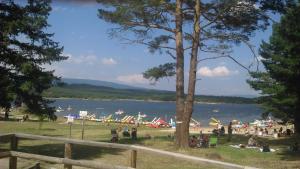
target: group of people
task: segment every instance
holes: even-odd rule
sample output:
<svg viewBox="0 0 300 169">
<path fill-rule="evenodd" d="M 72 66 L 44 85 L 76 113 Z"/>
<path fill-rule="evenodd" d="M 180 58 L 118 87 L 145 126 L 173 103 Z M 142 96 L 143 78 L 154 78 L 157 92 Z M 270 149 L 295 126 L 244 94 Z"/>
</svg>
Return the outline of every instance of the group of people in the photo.
<svg viewBox="0 0 300 169">
<path fill-rule="evenodd" d="M 24 114 L 22 117 L 22 118 L 21 122 L 25 122 L 25 121 L 29 120 L 29 115 L 28 114 Z"/>
<path fill-rule="evenodd" d="M 209 144 L 210 144 L 209 140 L 211 136 L 206 135 L 202 134 L 202 131 L 200 131 L 200 133 L 199 137 L 197 137 L 194 135 L 189 138 L 189 146 L 192 148 L 198 147 L 199 148 L 206 148 L 210 146 Z"/>
<path fill-rule="evenodd" d="M 221 124 L 219 124 L 218 123 L 217 128 L 213 129 L 212 132 L 214 135 L 221 136 L 225 135 L 225 127 Z M 228 125 L 227 131 L 228 133 L 228 139 L 226 140 L 231 141 L 231 138 L 234 130 L 232 122 L 231 121 Z"/>
<path fill-rule="evenodd" d="M 225 135 L 225 127 L 223 125 L 219 124 L 218 123 L 218 127 L 211 132 L 216 135 L 221 136 Z"/>
<path fill-rule="evenodd" d="M 209 139 L 210 138 L 206 135 L 205 134 L 202 138 L 200 137 L 197 138 L 196 136 L 191 136 L 189 140 L 189 146 L 192 148 L 198 147 L 200 148 L 204 148 L 208 147 Z"/>
<path fill-rule="evenodd" d="M 257 136 L 256 135 L 252 135 L 248 140 L 248 145 L 246 146 L 251 147 L 261 147 L 261 151 L 264 152 L 270 152 L 271 148 L 270 150 L 269 144 L 268 144 L 265 142 L 263 142 L 259 141 Z"/>
<path fill-rule="evenodd" d="M 125 126 L 122 130 L 122 127 L 118 127 L 118 129 L 111 129 L 111 133 L 112 139 L 111 137 L 111 142 L 115 143 L 116 142 L 119 140 L 119 135 L 118 133 L 122 132 L 123 137 L 131 137 L 132 140 L 137 140 L 137 129 L 136 127 L 132 127 L 131 132 L 131 134 L 129 129 L 128 126 Z"/>
<path fill-rule="evenodd" d="M 290 136 L 294 133 L 293 132 L 292 130 L 288 128 L 285 130 L 283 130 L 283 127 L 280 127 L 278 131 L 275 127 L 271 133 L 267 128 L 262 129 L 264 128 L 261 128 L 255 127 L 255 131 L 254 134 L 260 136 L 273 136 L 275 138 L 287 136 Z"/>
<path fill-rule="evenodd" d="M 293 130 L 288 128 L 285 130 L 283 130 L 283 127 L 280 127 L 279 130 L 275 128 L 272 129 L 271 127 L 261 127 L 255 126 L 245 125 L 244 124 L 242 128 L 237 128 L 230 122 L 228 126 L 228 141 L 232 140 L 231 139 L 232 134 L 237 133 L 248 135 L 267 136 L 272 136 L 275 138 L 287 136 L 291 136 L 293 134 Z M 225 131 L 218 129 L 217 131 L 221 133 L 221 134 L 225 133 Z M 213 132 L 214 134 L 214 131 Z"/>
</svg>

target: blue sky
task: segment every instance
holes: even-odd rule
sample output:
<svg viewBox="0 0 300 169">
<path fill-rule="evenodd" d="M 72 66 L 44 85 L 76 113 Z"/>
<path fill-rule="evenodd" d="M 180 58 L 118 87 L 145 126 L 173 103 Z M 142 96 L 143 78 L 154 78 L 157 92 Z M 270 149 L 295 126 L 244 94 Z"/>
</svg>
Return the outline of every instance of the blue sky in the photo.
<svg viewBox="0 0 300 169">
<path fill-rule="evenodd" d="M 113 39 L 109 37 L 108 32 L 113 25 L 107 23 L 97 17 L 97 4 L 91 3 L 66 3 L 55 0 L 52 4 L 52 10 L 48 20 L 50 26 L 47 31 L 55 33 L 54 40 L 58 41 L 64 48 L 64 54 L 70 57 L 68 60 L 47 66 L 47 69 L 54 69 L 56 75 L 62 77 L 100 80 L 120 83 L 134 86 L 167 90 L 175 90 L 175 79 L 171 78 L 159 81 L 155 86 L 151 85 L 147 80 L 142 77 L 141 73 L 151 67 L 168 62 L 173 61 L 170 56 L 149 53 L 146 47 L 141 45 L 125 44 L 118 39 Z M 215 95 L 257 95 L 256 91 L 252 90 L 246 82 L 249 77 L 248 73 L 242 68 L 235 63 L 228 59 L 219 59 L 215 60 L 210 60 L 203 62 L 198 65 L 198 76 L 201 80 L 197 81 L 196 94 Z M 233 54 L 242 64 L 249 65 L 253 59 L 250 50 L 243 46 L 237 46 Z M 252 38 L 252 42 L 257 48 L 262 39 L 267 40 L 271 33 L 271 28 L 264 32 L 257 32 L 255 37 Z M 200 58 L 208 57 L 208 54 L 199 53 Z M 188 76 L 188 60 L 187 58 L 185 71 Z"/>
</svg>

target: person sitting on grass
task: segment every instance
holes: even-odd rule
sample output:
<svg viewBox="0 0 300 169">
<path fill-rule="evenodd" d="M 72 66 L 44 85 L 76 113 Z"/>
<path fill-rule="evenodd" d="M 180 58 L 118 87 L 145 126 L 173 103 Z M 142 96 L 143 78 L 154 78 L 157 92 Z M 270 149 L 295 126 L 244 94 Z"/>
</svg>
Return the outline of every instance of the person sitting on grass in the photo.
<svg viewBox="0 0 300 169">
<path fill-rule="evenodd" d="M 111 141 L 112 143 L 116 143 L 118 141 L 118 137 L 117 130 L 115 129 L 111 129 L 111 137 L 112 135 Z"/>
<path fill-rule="evenodd" d="M 189 141 L 189 145 L 192 149 L 193 148 L 197 146 L 197 140 L 196 136 L 192 136 L 193 137 L 190 137 Z"/>
<path fill-rule="evenodd" d="M 248 143 L 249 148 L 250 147 L 254 147 L 258 145 L 257 140 L 257 138 L 253 135 L 249 138 Z"/>
<path fill-rule="evenodd" d="M 122 132 L 123 136 L 124 137 L 130 137 L 130 135 L 129 130 L 127 126 L 125 126 L 123 130 L 123 134 Z"/>
<path fill-rule="evenodd" d="M 264 143 L 262 147 L 262 150 L 260 151 L 265 152 L 270 152 L 270 148 L 268 144 L 266 143 Z"/>
<path fill-rule="evenodd" d="M 198 147 L 203 148 L 207 148 L 208 147 L 209 137 L 206 135 L 202 135 L 201 137 L 200 135 L 199 143 Z"/>
<path fill-rule="evenodd" d="M 24 114 L 22 118 L 21 122 L 24 122 L 28 120 L 29 118 L 28 114 Z"/>
<path fill-rule="evenodd" d="M 291 129 L 286 129 L 286 136 L 291 136 L 292 132 Z"/>
<path fill-rule="evenodd" d="M 299 142 L 295 142 L 294 144 L 290 146 L 290 150 L 294 152 L 297 152 L 299 150 L 298 143 Z"/>
<path fill-rule="evenodd" d="M 131 136 L 132 140 L 137 140 L 137 130 L 134 126 L 132 129 Z"/>
</svg>

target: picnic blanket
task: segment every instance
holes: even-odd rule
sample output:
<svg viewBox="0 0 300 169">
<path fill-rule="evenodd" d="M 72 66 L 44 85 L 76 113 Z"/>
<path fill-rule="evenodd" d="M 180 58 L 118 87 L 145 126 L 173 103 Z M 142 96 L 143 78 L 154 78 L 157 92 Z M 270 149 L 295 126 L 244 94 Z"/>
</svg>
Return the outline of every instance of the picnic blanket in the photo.
<svg viewBox="0 0 300 169">
<path fill-rule="evenodd" d="M 245 149 L 243 148 L 250 149 L 259 149 L 261 153 L 262 151 L 263 153 L 263 149 L 259 147 L 251 146 L 246 146 L 242 144 L 238 144 L 240 145 L 230 145 L 230 147 L 241 149 Z M 279 149 L 274 149 L 270 148 L 270 152 L 274 152 Z"/>
<path fill-rule="evenodd" d="M 238 144 L 240 145 L 230 145 L 230 147 L 237 148 L 241 148 L 254 149 L 258 148 L 260 147 L 250 146 L 246 146 L 242 144 Z"/>
</svg>

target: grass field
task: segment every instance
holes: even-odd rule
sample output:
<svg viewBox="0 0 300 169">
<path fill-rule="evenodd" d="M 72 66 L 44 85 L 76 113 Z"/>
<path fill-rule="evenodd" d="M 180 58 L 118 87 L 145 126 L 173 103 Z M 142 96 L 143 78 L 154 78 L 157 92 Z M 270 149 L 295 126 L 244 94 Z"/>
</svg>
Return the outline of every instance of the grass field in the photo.
<svg viewBox="0 0 300 169">
<path fill-rule="evenodd" d="M 287 147 L 298 139 L 299 143 L 299 137 L 295 137 L 275 139 L 262 139 L 262 141 L 269 143 L 271 148 L 279 150 L 272 153 L 262 153 L 255 149 L 238 149 L 230 147 L 231 144 L 246 144 L 249 137 L 244 136 L 234 135 L 231 142 L 227 142 L 227 136 L 220 137 L 217 147 L 213 148 L 192 148 L 184 150 L 176 149 L 173 142 L 173 138 L 167 135 L 172 135 L 172 133 L 161 129 L 152 129 L 145 127 L 138 127 L 138 141 L 133 141 L 128 138 L 121 138 L 119 143 L 126 144 L 136 144 L 159 149 L 202 157 L 244 165 L 262 168 L 271 168 L 275 169 L 288 168 L 300 168 L 300 152 L 295 153 L 288 151 Z M 69 127 L 62 118 L 55 122 L 43 122 L 42 125 L 38 122 L 30 122 L 0 121 L 0 133 L 26 133 L 51 136 L 56 137 L 69 137 Z M 123 165 L 128 166 L 128 157 L 130 152 L 117 149 L 111 149 L 82 146 L 74 146 L 73 159 L 80 159 L 102 161 L 111 164 Z M 213 166 L 201 165 L 172 158 L 167 158 L 151 154 L 138 152 L 137 167 L 145 169 L 169 169 L 173 168 L 182 169 L 207 168 L 217 168 Z M 51 156 L 63 157 L 64 144 L 50 141 L 43 141 L 21 140 L 19 144 L 19 151 Z M 114 124 L 105 124 L 97 122 L 87 122 L 85 129 L 85 139 L 97 141 L 109 142 L 111 137 L 110 132 L 110 128 L 119 127 Z M 78 120 L 72 126 L 72 138 L 77 139 L 81 139 L 81 126 Z M 62 168 L 62 166 L 48 163 L 42 163 L 42 167 L 47 168 Z M 26 160 L 19 160 L 19 168 L 32 164 L 32 161 Z M 8 150 L 8 143 L 0 143 L 0 151 Z M 151 135 L 151 140 L 145 137 L 146 134 Z M 0 165 L 5 166 L 3 159 Z"/>
</svg>

